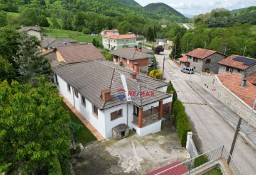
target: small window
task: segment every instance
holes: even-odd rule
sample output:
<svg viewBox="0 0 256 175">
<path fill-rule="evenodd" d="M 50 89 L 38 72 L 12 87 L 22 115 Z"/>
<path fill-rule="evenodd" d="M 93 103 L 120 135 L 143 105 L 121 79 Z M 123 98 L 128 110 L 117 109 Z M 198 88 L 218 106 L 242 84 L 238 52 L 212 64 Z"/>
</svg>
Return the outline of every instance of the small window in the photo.
<svg viewBox="0 0 256 175">
<path fill-rule="evenodd" d="M 206 62 L 206 64 L 210 64 L 211 63 L 211 59 L 207 59 Z"/>
<path fill-rule="evenodd" d="M 74 93 L 77 98 L 78 98 L 78 91 L 76 90 L 74 90 Z"/>
<path fill-rule="evenodd" d="M 70 92 L 71 89 L 69 84 L 67 84 L 67 90 Z"/>
<path fill-rule="evenodd" d="M 84 106 L 86 106 L 86 101 L 84 96 L 81 96 L 81 101 Z"/>
<path fill-rule="evenodd" d="M 111 121 L 112 121 L 118 118 L 122 117 L 122 109 L 119 110 L 111 113 Z"/>
<path fill-rule="evenodd" d="M 198 59 L 193 57 L 193 62 L 198 62 Z"/>
<path fill-rule="evenodd" d="M 98 116 L 98 109 L 94 104 L 93 106 L 93 112 L 95 116 Z"/>
</svg>

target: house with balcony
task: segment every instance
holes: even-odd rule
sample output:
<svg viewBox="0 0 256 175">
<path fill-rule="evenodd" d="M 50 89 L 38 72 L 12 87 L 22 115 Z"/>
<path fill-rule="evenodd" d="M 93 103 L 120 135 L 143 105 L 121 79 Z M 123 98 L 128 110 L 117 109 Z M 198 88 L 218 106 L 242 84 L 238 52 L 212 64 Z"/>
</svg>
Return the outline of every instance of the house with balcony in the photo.
<svg viewBox="0 0 256 175">
<path fill-rule="evenodd" d="M 255 73 L 256 71 L 256 59 L 246 57 L 238 55 L 234 55 L 234 54 L 230 56 L 223 60 L 217 63 L 220 65 L 219 73 L 222 74 L 242 74 L 245 72 L 249 75 Z"/>
<path fill-rule="evenodd" d="M 197 48 L 197 49 L 191 51 L 186 54 L 188 61 L 187 66 L 190 67 L 194 68 L 194 71 L 197 72 L 207 72 L 218 73 L 219 69 L 219 64 L 217 63 L 227 57 L 226 56 L 216 51 L 201 48 Z"/>
<path fill-rule="evenodd" d="M 136 40 L 137 36 L 133 34 L 107 34 L 103 36 L 102 37 L 102 43 L 104 48 L 110 50 L 117 50 L 123 48 L 127 48 L 134 47 L 136 44 Z"/>
<path fill-rule="evenodd" d="M 146 49 L 139 47 L 140 48 L 134 47 L 136 48 L 124 48 L 112 51 L 113 52 L 109 52 L 113 55 L 113 62 L 117 64 L 121 65 L 125 67 L 133 70 L 137 72 L 143 71 L 141 72 L 147 72 L 149 63 L 152 61 L 153 54 L 148 54 L 148 49 Z M 139 68 L 137 71 L 136 68 Z"/>
<path fill-rule="evenodd" d="M 69 64 L 63 65 L 53 68 L 54 74 L 54 81 L 61 95 L 76 109 L 80 112 L 85 119 L 89 121 L 92 126 L 106 139 L 107 139 L 113 136 L 113 131 L 118 127 L 128 126 L 127 128 L 135 130 L 138 135 L 142 136 L 160 131 L 161 129 L 162 117 L 170 115 L 172 99 L 172 94 L 166 94 L 167 83 L 154 79 L 144 74 L 138 73 L 120 66 L 108 61 L 98 60 Z"/>
</svg>

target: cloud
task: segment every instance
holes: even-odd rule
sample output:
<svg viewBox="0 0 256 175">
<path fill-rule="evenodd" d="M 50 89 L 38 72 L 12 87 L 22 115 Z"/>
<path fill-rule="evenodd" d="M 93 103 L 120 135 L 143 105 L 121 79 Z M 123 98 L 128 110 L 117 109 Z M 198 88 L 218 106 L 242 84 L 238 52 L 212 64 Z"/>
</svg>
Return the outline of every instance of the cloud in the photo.
<svg viewBox="0 0 256 175">
<path fill-rule="evenodd" d="M 144 6 L 150 3 L 162 2 L 172 7 L 178 11 L 184 14 L 192 14 L 194 15 L 209 12 L 213 9 L 218 8 L 225 8 L 229 10 L 237 9 L 252 6 L 256 6 L 256 0 L 206 0 L 179 0 L 146 0 L 148 1 L 142 0 L 135 0 L 139 3 L 143 6 Z"/>
</svg>

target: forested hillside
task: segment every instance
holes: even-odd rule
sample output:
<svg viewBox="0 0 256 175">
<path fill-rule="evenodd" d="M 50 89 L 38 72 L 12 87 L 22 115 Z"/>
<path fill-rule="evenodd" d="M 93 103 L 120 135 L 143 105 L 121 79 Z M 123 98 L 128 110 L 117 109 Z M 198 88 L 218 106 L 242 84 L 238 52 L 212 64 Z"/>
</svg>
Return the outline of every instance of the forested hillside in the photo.
<svg viewBox="0 0 256 175">
<path fill-rule="evenodd" d="M 163 3 L 151 3 L 144 7 L 147 10 L 145 11 L 149 11 L 153 13 L 154 14 L 155 14 L 163 19 L 166 19 L 173 22 L 176 21 L 184 21 L 187 19 L 182 14 L 171 7 Z"/>
<path fill-rule="evenodd" d="M 0 10 L 7 12 L 15 12 L 20 13 L 20 17 L 16 19 L 9 19 L 5 20 L 17 27 L 21 25 L 39 25 L 43 27 L 49 27 L 80 31 L 84 31 L 84 33 L 98 33 L 103 29 L 107 29 L 118 28 L 121 34 L 122 33 L 132 32 L 146 35 L 148 28 L 158 25 L 160 19 L 165 19 L 169 22 L 185 20 L 184 16 L 176 12 L 171 7 L 170 9 L 166 8 L 164 14 L 156 14 L 151 12 L 141 6 L 136 2 L 132 0 L 56 0 L 0 0 Z M 2 12 L 1 16 L 7 15 Z"/>
<path fill-rule="evenodd" d="M 181 53 L 185 53 L 191 50 L 199 47 L 209 49 L 215 50 L 221 53 L 228 55 L 234 54 L 243 55 L 254 58 L 256 58 L 256 20 L 256 7 L 248 7 L 250 8 L 241 9 L 231 13 L 231 12 L 225 9 L 215 9 L 208 13 L 196 16 L 192 20 L 195 26 L 194 30 L 183 30 L 178 26 L 172 28 L 169 35 L 170 39 L 174 40 L 175 45 L 174 48 L 175 48 L 172 56 L 179 57 Z"/>
</svg>

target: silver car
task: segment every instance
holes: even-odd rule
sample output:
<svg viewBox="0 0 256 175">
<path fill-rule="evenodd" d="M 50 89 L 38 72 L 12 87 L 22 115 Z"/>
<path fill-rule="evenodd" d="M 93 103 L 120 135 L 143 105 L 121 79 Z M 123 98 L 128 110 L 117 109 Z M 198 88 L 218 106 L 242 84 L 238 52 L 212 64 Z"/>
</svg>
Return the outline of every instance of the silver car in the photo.
<svg viewBox="0 0 256 175">
<path fill-rule="evenodd" d="M 181 71 L 187 74 L 194 74 L 194 69 L 189 67 L 185 67 L 181 69 Z"/>
</svg>

